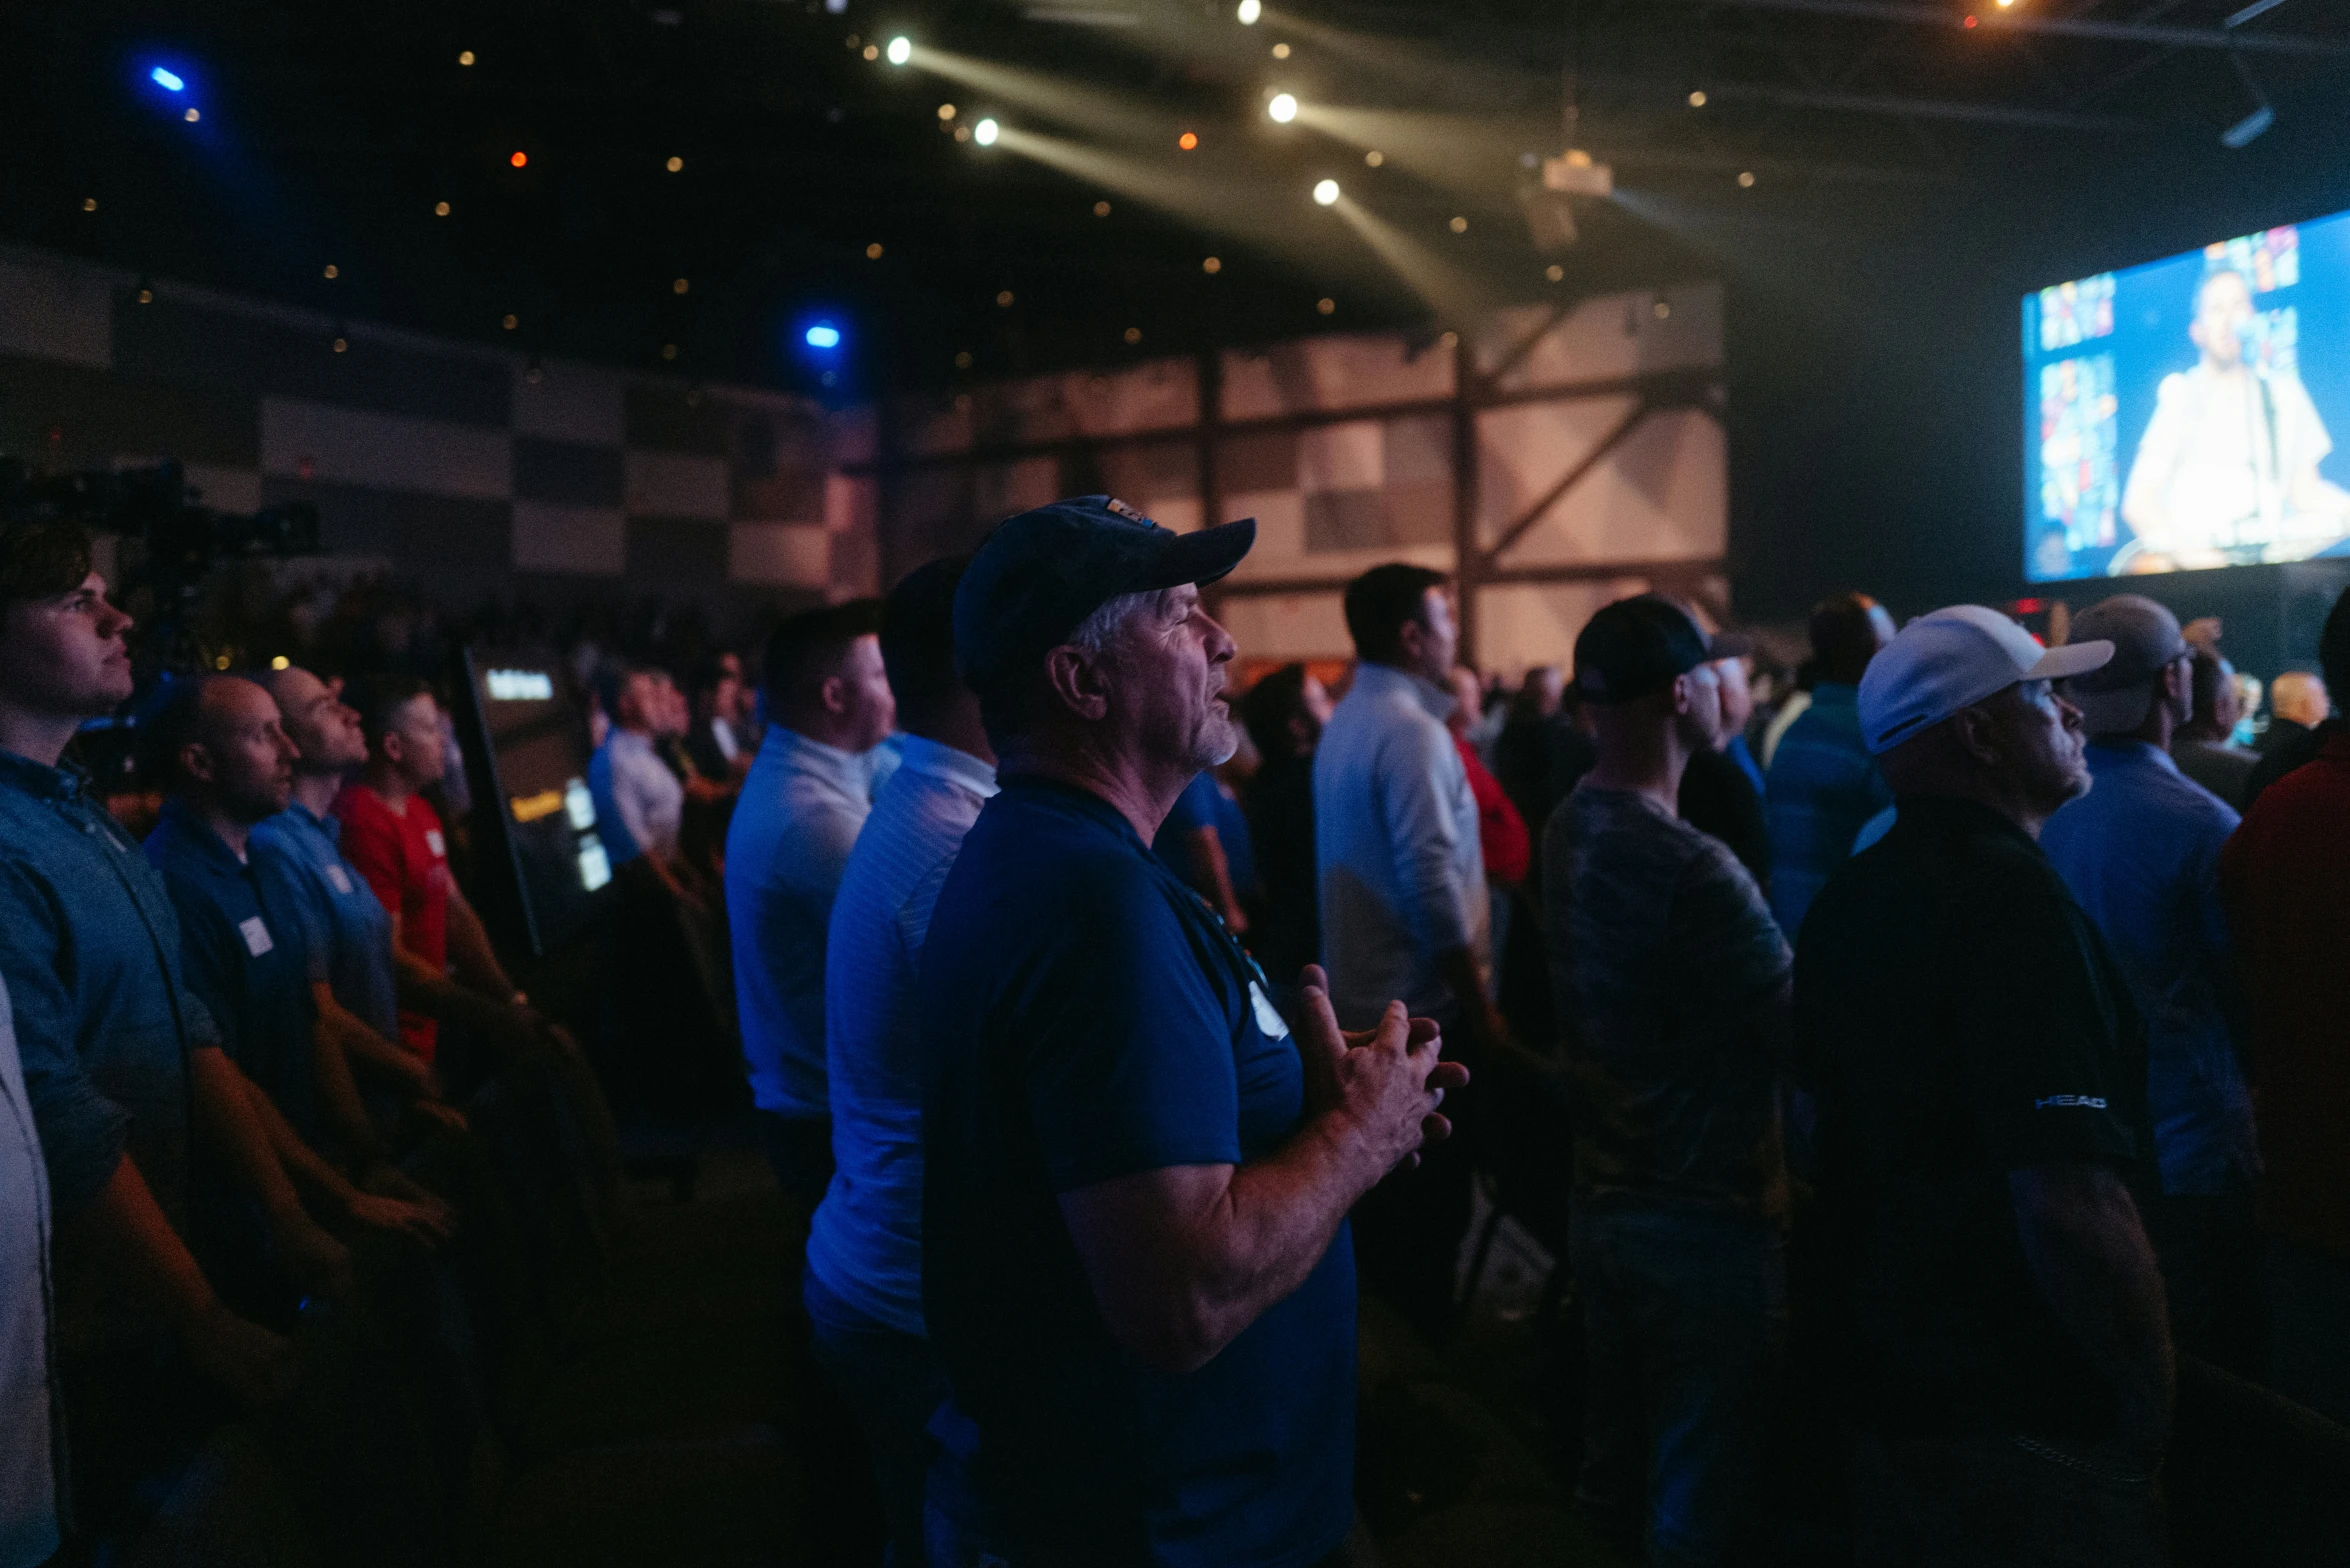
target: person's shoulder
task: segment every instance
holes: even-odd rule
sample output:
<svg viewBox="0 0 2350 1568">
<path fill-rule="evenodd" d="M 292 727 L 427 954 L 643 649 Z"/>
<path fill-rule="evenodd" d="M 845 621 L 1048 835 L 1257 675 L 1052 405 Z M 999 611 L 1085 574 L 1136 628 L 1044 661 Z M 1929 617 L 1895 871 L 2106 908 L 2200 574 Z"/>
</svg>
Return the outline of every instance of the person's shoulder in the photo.
<svg viewBox="0 0 2350 1568">
<path fill-rule="evenodd" d="M 2193 395 L 2196 384 L 2194 371 L 2190 369 L 2166 374 L 2158 384 L 2157 394 L 2159 407 L 2174 407 Z"/>
</svg>

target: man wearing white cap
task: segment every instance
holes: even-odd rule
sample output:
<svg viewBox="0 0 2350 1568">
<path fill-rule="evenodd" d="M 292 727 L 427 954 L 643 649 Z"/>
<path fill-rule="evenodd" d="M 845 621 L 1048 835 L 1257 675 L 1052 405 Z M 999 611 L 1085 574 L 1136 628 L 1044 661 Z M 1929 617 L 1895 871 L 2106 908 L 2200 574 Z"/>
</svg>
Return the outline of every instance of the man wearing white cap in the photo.
<svg viewBox="0 0 2350 1568">
<path fill-rule="evenodd" d="M 1854 1538 L 1861 1564 L 2155 1564 L 2163 1555 L 2163 1521 L 2154 1475 L 2168 1438 L 2173 1371 L 2164 1289 L 2131 1192 L 2154 1185 L 2143 1025 L 2119 963 L 2035 841 L 2048 818 L 2089 788 L 2079 713 L 2050 684 L 2108 664 L 2114 644 L 2096 639 L 2048 651 L 1995 611 L 1962 605 L 1914 621 L 1869 667 L 1858 696 L 1862 734 L 1898 798 L 1898 820 L 1886 837 L 1842 867 L 1811 907 L 1795 959 L 1794 1018 L 1798 1069 L 1817 1101 L 1817 1180 L 1829 1241 L 1851 1424 Z"/>
<path fill-rule="evenodd" d="M 2239 823 L 2236 811 L 2182 773 L 2168 749 L 2175 730 L 2193 715 L 2195 654 L 2171 611 L 2149 598 L 2125 594 L 2106 599 L 2074 618 L 2073 637 L 2110 640 L 2117 651 L 2108 665 L 2065 683 L 2065 697 L 2083 712 L 2093 791 L 2055 814 L 2041 836 L 2042 847 L 2113 949 L 2148 1025 L 2148 1100 L 2161 1176 L 2159 1193 L 2147 1193 L 2144 1216 L 2165 1277 L 2175 1334 L 2182 1349 L 2256 1373 L 2261 1255 L 2251 1196 L 2259 1161 L 2251 1102 L 2221 999 L 2229 984 L 2228 937 L 2219 888 L 2220 853 Z"/>
</svg>

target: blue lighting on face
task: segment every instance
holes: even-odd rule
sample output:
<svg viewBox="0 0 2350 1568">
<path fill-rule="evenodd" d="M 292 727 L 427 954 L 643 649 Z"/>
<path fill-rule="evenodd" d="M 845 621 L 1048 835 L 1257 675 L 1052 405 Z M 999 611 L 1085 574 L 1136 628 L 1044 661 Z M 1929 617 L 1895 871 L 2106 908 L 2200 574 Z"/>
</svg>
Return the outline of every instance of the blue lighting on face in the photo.
<svg viewBox="0 0 2350 1568">
<path fill-rule="evenodd" d="M 805 341 L 810 347 L 822 350 L 830 350 L 838 347 L 842 339 L 841 331 L 831 323 L 819 322 L 807 328 L 804 335 Z"/>
<path fill-rule="evenodd" d="M 186 84 L 182 77 L 165 67 L 158 65 L 149 72 L 149 79 L 169 92 L 178 93 L 183 91 Z"/>
</svg>

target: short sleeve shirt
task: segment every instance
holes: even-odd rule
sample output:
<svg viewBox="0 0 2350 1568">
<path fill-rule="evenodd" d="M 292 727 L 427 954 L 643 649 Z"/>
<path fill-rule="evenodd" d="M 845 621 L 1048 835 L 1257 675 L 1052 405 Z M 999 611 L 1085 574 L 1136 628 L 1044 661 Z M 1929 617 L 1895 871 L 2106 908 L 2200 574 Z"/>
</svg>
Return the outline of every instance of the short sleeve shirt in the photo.
<svg viewBox="0 0 2350 1568">
<path fill-rule="evenodd" d="M 1060 1209 L 1060 1195 L 1115 1178 L 1175 1166 L 1241 1163 L 1271 1154 L 1297 1127 L 1304 1103 L 1301 1059 L 1253 966 L 1217 920 L 1107 803 L 1085 791 L 1024 776 L 1008 780 L 980 814 L 938 899 L 922 960 L 925 1085 L 924 1312 L 960 1408 L 980 1429 L 976 1471 L 996 1549 L 1022 1565 L 1268 1568 L 1313 1562 L 1344 1539 L 1351 1517 L 1355 1376 L 1355 1286 L 1351 1240 L 1345 1226 L 1303 1285 L 1256 1320 L 1203 1368 L 1181 1376 L 1150 1370 L 1117 1346 L 1101 1313 Z"/>
<path fill-rule="evenodd" d="M 2087 1163 L 2115 1169 L 2140 1192 L 2154 1189 L 2144 1030 L 2123 972 L 2035 841 L 1985 806 L 1944 797 L 1903 796 L 1891 831 L 1838 872 L 1814 904 L 1798 946 L 1794 995 L 1798 1072 L 1816 1099 L 1817 1183 L 1829 1234 L 1844 1379 L 1856 1419 L 1879 1430 L 2017 1432 L 2095 1440 L 2113 1434 L 2115 1392 L 2051 1312 L 2026 1262 L 2014 1217 L 2009 1173 L 2044 1163 Z"/>
<path fill-rule="evenodd" d="M 179 917 L 186 982 L 218 1023 L 225 1049 L 306 1141 L 318 1143 L 319 1120 L 314 1061 L 315 1006 L 310 991 L 310 962 L 286 887 L 225 844 L 211 828 L 175 800 L 169 802 L 145 845 L 147 856 L 161 874 Z"/>
<path fill-rule="evenodd" d="M 1575 1122 L 1575 1198 L 1578 1205 L 1694 1207 L 1781 1219 L 1788 1203 L 1776 1068 L 1755 1015 L 1789 980 L 1791 956 L 1754 880 L 1726 847 L 1635 791 L 1596 788 L 1586 779 L 1554 814 L 1545 836 L 1544 888 L 1555 990 L 1573 1017 L 1568 1033 Z"/>
<path fill-rule="evenodd" d="M 325 980 L 339 1004 L 387 1039 L 398 1039 L 397 979 L 392 957 L 390 916 L 360 872 L 343 857 L 338 847 L 340 825 L 334 818 L 319 819 L 298 803 L 253 828 L 248 850 L 257 865 L 282 884 L 303 937 L 313 981 Z"/>
<path fill-rule="evenodd" d="M 451 882 L 443 826 L 430 803 L 410 794 L 401 813 L 395 813 L 370 787 L 355 783 L 346 787 L 334 803 L 333 814 L 340 822 L 342 854 L 360 871 L 385 909 L 401 919 L 401 945 L 438 973 L 447 963 L 447 912 Z M 400 1013 L 401 1042 L 430 1062 L 437 1043 L 437 1021 L 404 1009 Z"/>
</svg>

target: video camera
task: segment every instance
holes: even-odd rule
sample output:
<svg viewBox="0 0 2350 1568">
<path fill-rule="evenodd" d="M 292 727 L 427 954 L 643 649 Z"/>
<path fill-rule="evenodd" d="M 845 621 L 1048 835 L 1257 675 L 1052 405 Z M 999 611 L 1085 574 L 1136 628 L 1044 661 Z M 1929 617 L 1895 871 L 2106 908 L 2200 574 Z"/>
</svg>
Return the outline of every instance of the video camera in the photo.
<svg viewBox="0 0 2350 1568">
<path fill-rule="evenodd" d="M 321 546 L 317 507 L 307 502 L 286 503 L 243 514 L 224 512 L 192 500 L 181 463 L 170 459 L 152 468 L 119 472 L 87 471 L 42 478 L 32 476 L 21 461 L 0 456 L 0 518 L 57 518 L 76 522 L 89 529 L 144 541 L 145 553 L 136 577 L 156 588 L 160 599 L 190 588 L 220 559 L 228 557 L 278 557 L 317 553 Z"/>
</svg>

